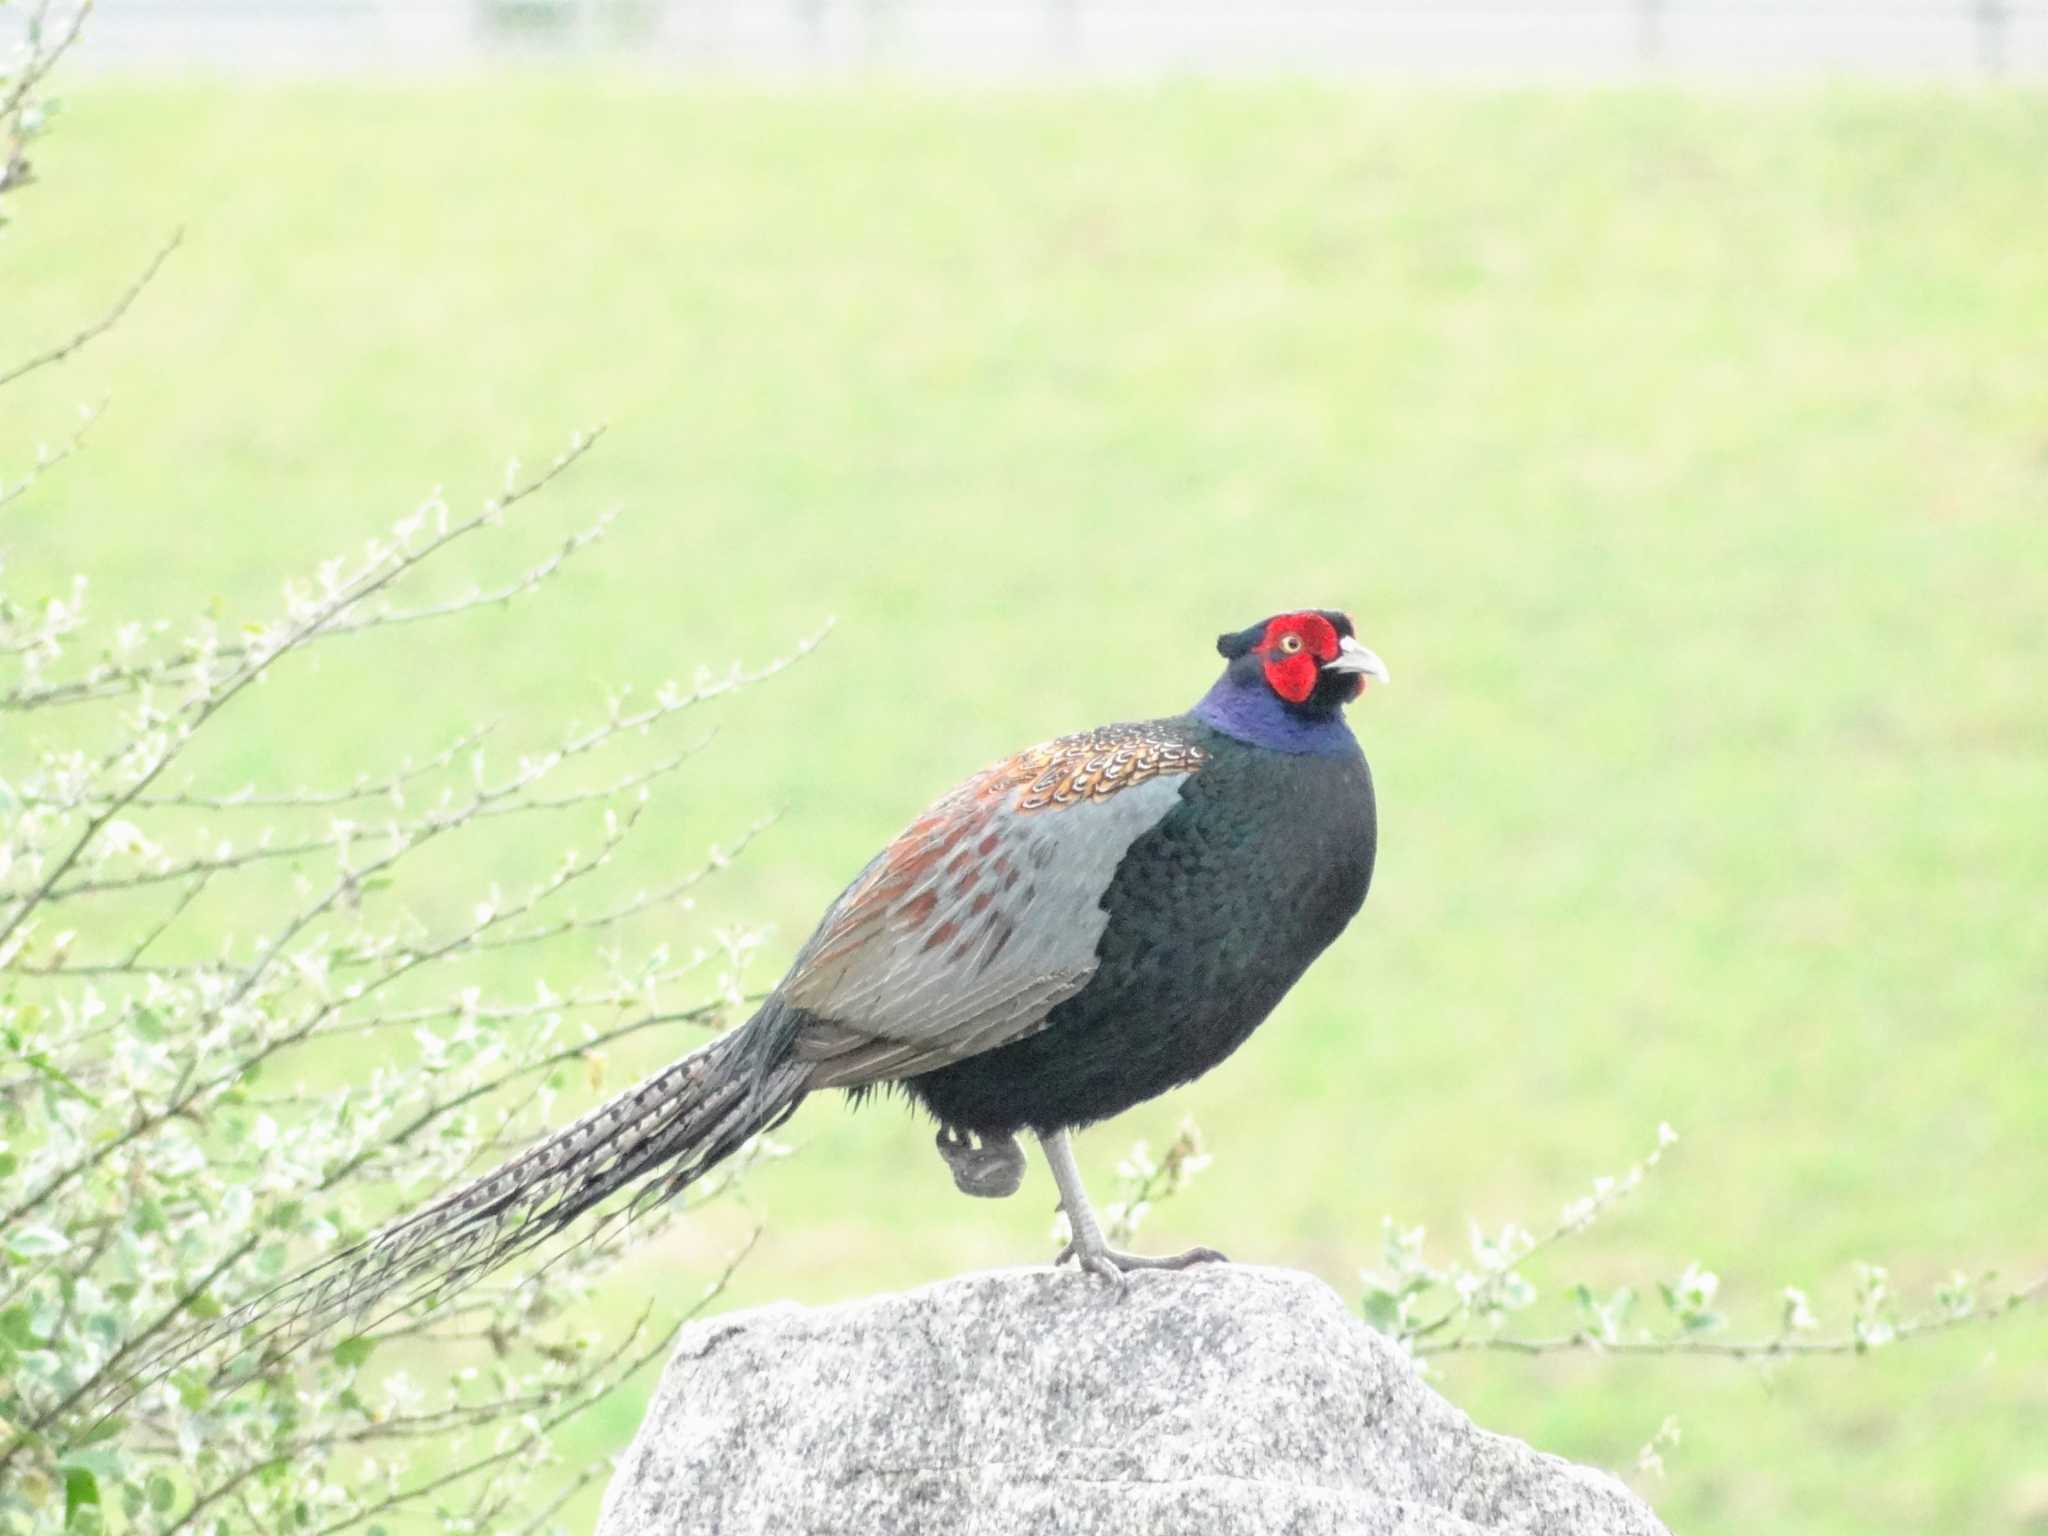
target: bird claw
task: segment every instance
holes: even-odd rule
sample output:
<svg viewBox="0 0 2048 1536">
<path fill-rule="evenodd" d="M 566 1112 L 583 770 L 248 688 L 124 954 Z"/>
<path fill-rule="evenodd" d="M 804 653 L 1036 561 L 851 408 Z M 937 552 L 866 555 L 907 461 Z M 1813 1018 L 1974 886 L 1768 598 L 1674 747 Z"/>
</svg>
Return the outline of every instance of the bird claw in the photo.
<svg viewBox="0 0 2048 1536">
<path fill-rule="evenodd" d="M 1083 1270 L 1112 1282 L 1119 1292 L 1127 1288 L 1127 1273 L 1138 1270 L 1181 1271 L 1203 1263 L 1228 1263 L 1227 1257 L 1215 1249 L 1199 1246 L 1174 1255 L 1150 1256 L 1132 1254 L 1106 1247 L 1080 1249 L 1070 1240 L 1054 1260 L 1055 1268 L 1072 1260 Z"/>
</svg>

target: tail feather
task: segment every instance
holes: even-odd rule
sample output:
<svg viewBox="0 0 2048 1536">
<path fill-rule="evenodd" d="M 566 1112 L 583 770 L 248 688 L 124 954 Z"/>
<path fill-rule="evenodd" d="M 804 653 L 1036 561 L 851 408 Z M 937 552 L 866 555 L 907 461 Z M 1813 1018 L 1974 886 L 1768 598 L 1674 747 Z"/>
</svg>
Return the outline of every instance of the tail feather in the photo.
<svg viewBox="0 0 2048 1536">
<path fill-rule="evenodd" d="M 561 1232 L 588 1211 L 620 1191 L 640 1186 L 621 1213 L 629 1219 L 673 1197 L 759 1134 L 786 1119 L 806 1092 L 809 1069 L 789 1058 L 782 1021 L 765 1008 L 753 1021 L 652 1076 L 492 1171 L 170 1344 L 137 1369 L 137 1381 L 155 1380 L 212 1345 L 262 1324 L 242 1345 L 245 1353 L 282 1336 L 302 1343 L 345 1319 L 360 1319 L 387 1302 L 382 1316 L 430 1296 L 443 1299 Z"/>
</svg>

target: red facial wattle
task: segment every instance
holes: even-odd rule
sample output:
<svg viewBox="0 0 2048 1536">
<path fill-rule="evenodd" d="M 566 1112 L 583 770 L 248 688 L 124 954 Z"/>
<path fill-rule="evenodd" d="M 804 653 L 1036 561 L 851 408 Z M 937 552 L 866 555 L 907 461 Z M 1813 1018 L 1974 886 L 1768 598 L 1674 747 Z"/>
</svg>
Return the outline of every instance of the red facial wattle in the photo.
<svg viewBox="0 0 2048 1536">
<path fill-rule="evenodd" d="M 1268 684 L 1277 695 L 1291 703 L 1299 704 L 1305 702 L 1314 690 L 1318 676 L 1318 666 L 1305 649 L 1291 654 L 1273 653 L 1264 658 L 1264 672 Z"/>
<path fill-rule="evenodd" d="M 1338 656 L 1341 640 L 1334 626 L 1319 613 L 1311 612 L 1282 616 L 1271 621 L 1256 651 L 1262 657 L 1265 680 L 1278 696 L 1294 705 L 1305 702 L 1316 689 L 1322 665 Z"/>
</svg>

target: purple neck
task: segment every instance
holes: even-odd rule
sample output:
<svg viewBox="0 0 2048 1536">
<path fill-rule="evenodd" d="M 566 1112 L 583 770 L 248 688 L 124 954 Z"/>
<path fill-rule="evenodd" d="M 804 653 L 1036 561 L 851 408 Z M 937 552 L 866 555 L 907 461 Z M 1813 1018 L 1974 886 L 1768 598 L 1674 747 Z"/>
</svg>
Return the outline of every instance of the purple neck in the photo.
<svg viewBox="0 0 2048 1536">
<path fill-rule="evenodd" d="M 1256 746 L 1296 755 L 1355 756 L 1361 751 L 1339 710 L 1309 716 L 1288 706 L 1261 681 L 1238 681 L 1227 671 L 1192 710 L 1193 716 L 1221 733 Z"/>
</svg>

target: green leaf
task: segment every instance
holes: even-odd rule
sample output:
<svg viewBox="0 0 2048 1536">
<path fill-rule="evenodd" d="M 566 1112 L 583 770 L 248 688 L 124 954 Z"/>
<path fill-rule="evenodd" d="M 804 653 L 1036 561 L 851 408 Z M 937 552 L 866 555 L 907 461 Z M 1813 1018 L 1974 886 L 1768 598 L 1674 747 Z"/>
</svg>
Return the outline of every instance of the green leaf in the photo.
<svg viewBox="0 0 2048 1536">
<path fill-rule="evenodd" d="M 64 1252 L 71 1246 L 69 1240 L 53 1228 L 45 1226 L 30 1226 L 16 1229 L 8 1235 L 6 1246 L 9 1253 L 18 1259 L 37 1259 Z"/>
<path fill-rule="evenodd" d="M 62 1367 L 62 1360 L 54 1351 L 43 1349 L 33 1349 L 20 1352 L 17 1358 L 17 1367 L 22 1374 L 51 1381 L 56 1378 Z"/>
<path fill-rule="evenodd" d="M 125 1426 L 125 1420 L 110 1416 L 93 1425 L 81 1438 L 78 1443 L 82 1445 L 90 1445 L 111 1438 L 119 1433 Z"/>
<path fill-rule="evenodd" d="M 100 1108 L 100 1101 L 40 1053 L 18 1053 L 18 1059 L 57 1086 L 61 1087 L 94 1109 Z"/>
<path fill-rule="evenodd" d="M 96 1510 L 101 1500 L 97 1480 L 93 1472 L 83 1467 L 73 1467 L 65 1472 L 65 1525 L 67 1529 L 84 1524 L 80 1517 L 80 1511 L 88 1509 Z"/>
<path fill-rule="evenodd" d="M 169 1511 L 176 1499 L 176 1488 L 171 1479 L 161 1472 L 151 1473 L 147 1481 L 145 1492 L 150 1507 L 160 1513 Z"/>
<path fill-rule="evenodd" d="M 333 1358 L 337 1364 L 347 1367 L 359 1367 L 369 1360 L 377 1341 L 367 1336 L 354 1336 L 340 1342 L 333 1351 Z"/>
<path fill-rule="evenodd" d="M 0 1178 L 11 1176 L 19 1166 L 19 1160 L 18 1155 L 10 1151 L 0 1150 Z"/>
</svg>

